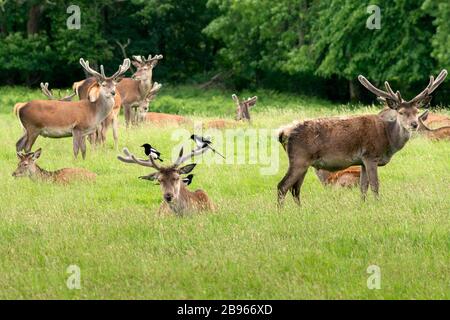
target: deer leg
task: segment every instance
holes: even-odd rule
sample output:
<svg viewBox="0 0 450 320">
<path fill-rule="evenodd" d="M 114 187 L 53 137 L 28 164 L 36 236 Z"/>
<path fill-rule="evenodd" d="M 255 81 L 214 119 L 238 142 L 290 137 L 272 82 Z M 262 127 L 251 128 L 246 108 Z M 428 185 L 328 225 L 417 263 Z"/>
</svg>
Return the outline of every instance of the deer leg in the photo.
<svg viewBox="0 0 450 320">
<path fill-rule="evenodd" d="M 379 196 L 379 187 L 378 170 L 377 172 L 378 166 L 376 162 L 368 162 L 366 166 L 366 169 L 370 187 L 375 196 L 377 200 Z"/>
<path fill-rule="evenodd" d="M 25 144 L 24 151 L 28 153 L 29 152 L 30 152 L 35 142 L 39 135 L 39 133 L 37 132 L 34 132 L 27 134 L 27 140 Z"/>
<path fill-rule="evenodd" d="M 130 121 L 131 117 L 131 108 L 128 106 L 124 106 L 124 113 L 126 125 L 126 128 L 130 127 L 129 126 Z"/>
<path fill-rule="evenodd" d="M 25 132 L 23 136 L 17 141 L 16 146 L 16 151 L 19 152 L 23 150 L 27 141 L 27 133 Z"/>
<path fill-rule="evenodd" d="M 79 151 L 79 134 L 74 132 L 73 133 L 73 151 L 75 159 L 76 159 Z"/>
<path fill-rule="evenodd" d="M 362 200 L 365 201 L 369 184 L 366 168 L 364 165 L 361 165 L 360 184 L 360 188 L 361 192 Z"/>
<path fill-rule="evenodd" d="M 295 182 L 291 189 L 292 196 L 294 197 L 294 200 L 296 204 L 300 206 L 300 190 L 303 183 L 304 179 L 306 175 L 307 170 L 306 169 L 302 175 L 301 175 L 300 179 Z"/>
<path fill-rule="evenodd" d="M 300 188 L 303 181 L 304 176 L 308 168 L 309 167 L 299 168 L 301 169 L 294 168 L 290 166 L 286 174 L 283 178 L 278 185 L 278 206 L 280 209 L 283 205 L 286 194 L 288 190 L 290 190 L 298 181 L 298 193 L 300 193 Z"/>
<path fill-rule="evenodd" d="M 112 127 L 114 143 L 115 150 L 118 150 L 118 117 L 116 116 L 114 116 L 112 120 Z"/>
<path fill-rule="evenodd" d="M 84 161 L 86 157 L 86 140 L 84 135 L 81 135 L 79 139 L 79 145 L 82 153 L 82 157 Z"/>
</svg>

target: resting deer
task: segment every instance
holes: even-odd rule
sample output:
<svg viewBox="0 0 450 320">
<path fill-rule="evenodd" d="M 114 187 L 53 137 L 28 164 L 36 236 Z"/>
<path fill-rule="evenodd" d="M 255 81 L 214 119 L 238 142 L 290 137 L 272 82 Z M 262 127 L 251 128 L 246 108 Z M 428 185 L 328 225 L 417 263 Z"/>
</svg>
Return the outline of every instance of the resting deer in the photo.
<svg viewBox="0 0 450 320">
<path fill-rule="evenodd" d="M 105 77 L 103 66 L 101 66 L 101 74 L 91 68 L 88 61 L 80 59 L 80 63 L 86 71 L 94 76 L 96 80 L 96 84 L 91 87 L 88 94 L 88 99 L 77 101 L 33 100 L 18 108 L 17 113 L 20 121 L 26 133 L 20 138 L 16 144 L 16 149 L 18 152 L 22 150 L 29 153 L 39 135 L 51 138 L 56 138 L 73 137 L 73 151 L 76 158 L 80 150 L 84 160 L 86 152 L 85 136 L 95 131 L 99 123 L 103 121 L 111 112 L 114 106 L 116 85 L 120 80 L 122 76 L 128 69 L 130 65 L 130 60 L 126 59 L 113 76 L 109 77 Z"/>
<path fill-rule="evenodd" d="M 49 84 L 48 82 L 46 83 L 41 83 L 40 85 L 42 93 L 48 98 L 48 100 L 68 101 L 72 101 L 76 94 L 75 92 L 66 96 L 62 97 L 55 97 L 50 89 L 48 88 Z"/>
<path fill-rule="evenodd" d="M 315 170 L 316 174 L 323 185 L 328 186 L 337 186 L 350 188 L 358 186 L 360 178 L 360 172 L 361 172 L 360 168 L 356 166 L 353 166 L 346 169 L 335 172 L 331 172 L 323 169 Z"/>
<path fill-rule="evenodd" d="M 430 139 L 434 140 L 449 139 L 450 139 L 450 126 L 446 126 L 434 129 L 429 128 L 424 122 L 425 121 L 426 121 L 429 114 L 428 110 L 427 109 L 419 118 L 419 123 L 420 123 L 418 131 L 423 134 Z"/>
<path fill-rule="evenodd" d="M 41 149 L 39 149 L 34 152 L 24 153 L 18 152 L 17 155 L 20 161 L 17 168 L 12 175 L 14 177 L 29 177 L 33 180 L 54 182 L 66 184 L 76 180 L 95 181 L 97 175 L 83 168 L 66 168 L 55 171 L 47 171 L 41 168 L 36 164 L 36 160 L 41 156 Z"/>
<path fill-rule="evenodd" d="M 197 148 L 189 154 L 184 156 L 182 147 L 178 158 L 173 165 L 167 167 L 159 166 L 151 156 L 146 160 L 137 158 L 125 148 L 123 150 L 124 156 L 119 155 L 118 158 L 121 162 L 138 164 L 147 167 L 153 168 L 158 171 L 139 178 L 147 180 L 156 181 L 161 185 L 164 200 L 159 210 L 160 214 L 172 212 L 179 216 L 190 212 L 205 211 L 214 211 L 214 206 L 206 194 L 203 190 L 197 190 L 194 192 L 189 191 L 183 182 L 182 175 L 190 173 L 196 165 L 195 163 L 184 166 L 180 168 L 180 165 L 193 157 L 206 152 L 209 148 Z"/>
<path fill-rule="evenodd" d="M 245 120 L 250 121 L 250 108 L 256 105 L 257 100 L 257 96 L 252 97 L 242 101 L 238 98 L 236 94 L 233 94 L 232 97 L 236 105 L 236 120 Z"/>
<path fill-rule="evenodd" d="M 289 169 L 278 185 L 278 199 L 279 207 L 283 204 L 287 191 L 290 190 L 296 202 L 300 205 L 300 190 L 308 168 L 312 166 L 316 169 L 324 169 L 330 171 L 336 171 L 357 165 L 361 166 L 360 190 L 365 200 L 369 184 L 374 194 L 378 197 L 379 185 L 377 168 L 387 164 L 395 153 L 402 149 L 411 137 L 411 131 L 418 129 L 418 107 L 427 106 L 431 98 L 431 95 L 447 76 L 447 71 L 443 69 L 437 78 L 430 77 L 429 85 L 413 99 L 409 101 L 403 100 L 399 91 L 394 93 L 388 82 L 385 82 L 386 91 L 381 90 L 372 85 L 367 79 L 360 75 L 358 78 L 362 85 L 385 102 L 391 110 L 389 116 L 371 115 L 356 116 L 347 118 L 329 118 L 307 121 L 281 130 L 279 134 L 279 141 L 285 146 L 289 160 Z"/>
</svg>

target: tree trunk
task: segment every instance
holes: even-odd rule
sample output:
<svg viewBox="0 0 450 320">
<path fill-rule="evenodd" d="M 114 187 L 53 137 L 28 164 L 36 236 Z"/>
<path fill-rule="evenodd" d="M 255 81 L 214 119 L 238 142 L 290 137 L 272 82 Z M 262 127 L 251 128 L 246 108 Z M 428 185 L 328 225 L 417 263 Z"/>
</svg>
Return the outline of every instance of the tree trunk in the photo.
<svg viewBox="0 0 450 320">
<path fill-rule="evenodd" d="M 28 35 L 32 35 L 38 33 L 39 29 L 39 21 L 41 16 L 42 10 L 42 8 L 40 4 L 36 4 L 32 5 L 28 13 L 27 29 L 27 33 Z"/>
<path fill-rule="evenodd" d="M 358 85 L 355 84 L 354 80 L 349 80 L 349 91 L 350 101 L 352 102 L 356 102 L 360 100 L 360 91 Z"/>
</svg>

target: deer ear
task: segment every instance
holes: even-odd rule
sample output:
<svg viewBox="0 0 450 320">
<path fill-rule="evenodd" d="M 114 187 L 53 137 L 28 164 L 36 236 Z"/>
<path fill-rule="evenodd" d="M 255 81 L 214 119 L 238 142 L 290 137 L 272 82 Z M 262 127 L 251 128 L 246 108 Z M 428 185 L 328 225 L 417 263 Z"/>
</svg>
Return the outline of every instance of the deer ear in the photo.
<svg viewBox="0 0 450 320">
<path fill-rule="evenodd" d="M 397 102 L 393 100 L 390 99 L 386 99 L 386 103 L 389 108 L 395 110 L 397 110 L 399 106 Z"/>
<path fill-rule="evenodd" d="M 99 97 L 100 91 L 99 85 L 94 85 L 89 91 L 88 95 L 89 99 L 90 102 L 93 103 L 97 101 Z"/>
<path fill-rule="evenodd" d="M 35 160 L 37 160 L 41 155 L 42 150 L 40 147 L 39 149 L 35 151 L 32 155 L 32 159 Z"/>
<path fill-rule="evenodd" d="M 16 153 L 18 158 L 21 160 L 23 159 L 25 155 L 21 152 L 18 152 Z"/>
<path fill-rule="evenodd" d="M 138 178 L 151 181 L 157 180 L 158 176 L 159 173 L 157 172 L 150 174 L 146 176 L 141 176 Z"/>
<path fill-rule="evenodd" d="M 178 170 L 179 174 L 187 174 L 189 173 L 195 168 L 196 164 L 194 163 L 192 164 L 190 164 L 183 167 L 179 169 Z"/>
</svg>

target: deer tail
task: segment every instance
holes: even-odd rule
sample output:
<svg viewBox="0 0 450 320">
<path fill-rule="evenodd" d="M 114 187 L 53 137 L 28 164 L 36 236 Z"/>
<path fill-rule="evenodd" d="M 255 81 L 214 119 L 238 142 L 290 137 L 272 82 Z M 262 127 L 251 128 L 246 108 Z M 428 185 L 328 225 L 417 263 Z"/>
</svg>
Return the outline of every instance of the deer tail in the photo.
<svg viewBox="0 0 450 320">
<path fill-rule="evenodd" d="M 16 103 L 13 109 L 13 112 L 16 117 L 19 117 L 19 113 L 20 109 L 26 105 L 28 103 Z"/>
<path fill-rule="evenodd" d="M 289 138 L 290 135 L 292 131 L 299 123 L 298 121 L 294 121 L 294 122 L 288 125 L 279 128 L 278 133 L 278 140 L 285 150 L 287 150 L 287 145 Z"/>
</svg>

